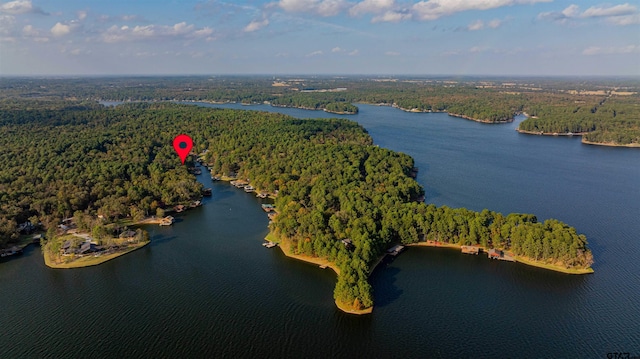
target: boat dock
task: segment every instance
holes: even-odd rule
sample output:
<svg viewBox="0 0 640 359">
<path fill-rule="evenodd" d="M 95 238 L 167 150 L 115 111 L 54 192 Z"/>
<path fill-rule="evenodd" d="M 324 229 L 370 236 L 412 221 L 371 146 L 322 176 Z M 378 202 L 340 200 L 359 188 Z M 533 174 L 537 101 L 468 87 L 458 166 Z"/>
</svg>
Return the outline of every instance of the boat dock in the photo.
<svg viewBox="0 0 640 359">
<path fill-rule="evenodd" d="M 233 181 L 229 181 L 231 182 L 229 183 L 237 188 L 243 188 L 248 185 L 249 185 L 249 182 L 240 180 L 237 180 Z"/>
<path fill-rule="evenodd" d="M 400 252 L 404 250 L 405 247 L 401 245 L 396 245 L 386 250 L 387 254 L 389 254 L 393 256 L 397 256 Z"/>
<path fill-rule="evenodd" d="M 170 216 L 166 216 L 168 217 L 164 217 L 159 224 L 161 226 L 171 226 L 174 222 L 175 221 L 174 217 Z"/>
<path fill-rule="evenodd" d="M 516 261 L 514 257 L 508 254 L 501 250 L 495 249 L 491 249 L 487 252 L 489 260 L 490 259 L 494 259 L 507 261 L 514 262 Z"/>
<path fill-rule="evenodd" d="M 468 254 L 477 255 L 480 253 L 481 249 L 480 247 L 474 246 L 461 246 L 461 252 L 465 254 Z"/>
<path fill-rule="evenodd" d="M 13 248 L 2 250 L 0 250 L 0 257 L 7 257 L 15 255 L 22 254 L 23 253 L 23 249 L 16 246 L 11 247 Z"/>
<path fill-rule="evenodd" d="M 278 245 L 277 244 L 277 243 L 269 241 L 265 241 L 267 242 L 262 243 L 263 246 L 267 248 L 272 248 Z"/>
</svg>

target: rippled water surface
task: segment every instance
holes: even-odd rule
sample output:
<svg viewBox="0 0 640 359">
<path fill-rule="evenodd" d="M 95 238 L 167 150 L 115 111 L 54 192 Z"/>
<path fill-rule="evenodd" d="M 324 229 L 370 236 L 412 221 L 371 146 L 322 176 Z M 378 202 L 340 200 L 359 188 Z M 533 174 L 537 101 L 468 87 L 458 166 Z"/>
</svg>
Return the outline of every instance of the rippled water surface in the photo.
<svg viewBox="0 0 640 359">
<path fill-rule="evenodd" d="M 299 117 L 345 117 L 359 122 L 370 132 L 376 144 L 412 155 L 420 170 L 418 181 L 426 188 L 427 202 L 455 207 L 534 213 L 540 220 L 552 217 L 565 221 L 587 235 L 596 260 L 593 276 L 570 276 L 513 263 L 493 262 L 481 256 L 465 256 L 448 249 L 412 248 L 377 269 L 371 277 L 377 302 L 373 315 L 358 318 L 338 312 L 331 297 L 336 277 L 331 271 L 284 257 L 278 249 L 265 250 L 259 243 L 266 233 L 267 219 L 256 198 L 223 183 L 211 183 L 206 173 L 198 178 L 213 189 L 213 197 L 204 200 L 204 206 L 186 213 L 170 228 L 148 226 L 153 242 L 143 249 L 96 267 L 71 270 L 52 270 L 44 266 L 39 247 L 30 247 L 21 258 L 0 262 L 0 358 L 160 357 L 169 358 L 204 357 L 551 357 L 602 358 L 614 350 L 640 355 L 640 150 L 586 146 L 577 139 L 518 135 L 514 130 L 517 124 L 485 125 L 440 114 L 413 114 L 386 107 L 360 105 L 360 115 L 338 116 L 318 112 L 262 106 L 216 105 L 222 107 L 276 111 Z"/>
</svg>

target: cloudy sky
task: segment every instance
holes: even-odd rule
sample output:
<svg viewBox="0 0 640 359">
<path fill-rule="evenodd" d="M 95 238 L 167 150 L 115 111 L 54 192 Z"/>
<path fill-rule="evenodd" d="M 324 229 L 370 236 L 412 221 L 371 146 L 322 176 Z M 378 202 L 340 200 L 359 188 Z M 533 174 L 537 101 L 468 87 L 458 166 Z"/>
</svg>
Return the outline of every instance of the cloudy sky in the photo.
<svg viewBox="0 0 640 359">
<path fill-rule="evenodd" d="M 250 0 L 229 1 L 105 0 L 20 0 L 4 2 L 0 2 L 0 75 L 149 74 L 406 74 L 553 75 L 640 75 L 640 2 L 636 0 L 624 2 L 537 0 L 289 0 L 270 1 Z"/>
</svg>

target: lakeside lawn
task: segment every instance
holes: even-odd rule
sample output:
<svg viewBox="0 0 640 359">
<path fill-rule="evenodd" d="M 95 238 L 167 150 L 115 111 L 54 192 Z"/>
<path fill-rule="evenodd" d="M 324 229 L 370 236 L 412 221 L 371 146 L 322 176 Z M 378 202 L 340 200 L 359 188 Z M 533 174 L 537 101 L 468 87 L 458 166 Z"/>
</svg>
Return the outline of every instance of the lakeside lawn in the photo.
<svg viewBox="0 0 640 359">
<path fill-rule="evenodd" d="M 43 250 L 45 263 L 48 267 L 53 268 L 65 269 L 86 267 L 98 265 L 146 246 L 150 241 L 132 244 L 123 249 L 121 249 L 115 252 L 107 254 L 103 254 L 99 253 L 86 255 L 77 259 L 67 262 L 58 263 L 47 250 Z"/>
</svg>

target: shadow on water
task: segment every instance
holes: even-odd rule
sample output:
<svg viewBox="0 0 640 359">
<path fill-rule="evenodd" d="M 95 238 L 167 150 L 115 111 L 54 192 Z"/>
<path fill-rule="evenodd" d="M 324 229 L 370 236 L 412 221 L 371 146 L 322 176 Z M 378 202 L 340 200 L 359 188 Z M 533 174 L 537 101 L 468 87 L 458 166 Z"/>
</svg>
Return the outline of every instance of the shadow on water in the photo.
<svg viewBox="0 0 640 359">
<path fill-rule="evenodd" d="M 593 240 L 593 238 L 588 238 L 588 245 L 592 252 L 594 258 L 594 262 L 592 268 L 596 271 L 601 267 L 607 267 L 607 263 L 606 257 L 608 256 L 602 255 L 606 250 L 606 246 L 604 245 L 602 240 Z"/>
<path fill-rule="evenodd" d="M 211 200 L 220 200 L 229 198 L 233 196 L 234 194 L 235 193 L 231 190 L 235 188 L 233 188 L 229 186 L 229 188 L 222 189 L 215 192 L 211 198 Z M 222 184 L 219 185 L 222 186 Z"/>
<path fill-rule="evenodd" d="M 155 235 L 151 240 L 151 241 L 148 246 L 154 247 L 160 245 L 162 245 L 177 238 L 176 236 L 169 236 Z"/>
<path fill-rule="evenodd" d="M 403 291 L 395 285 L 397 279 L 396 276 L 400 273 L 400 269 L 396 267 L 391 267 L 387 266 L 394 261 L 387 256 L 379 266 L 374 271 L 371 280 L 373 286 L 375 305 L 377 307 L 383 307 L 392 303 L 402 295 Z"/>
<path fill-rule="evenodd" d="M 418 173 L 415 179 L 423 188 L 425 192 L 425 202 L 428 203 L 432 200 L 441 196 L 441 192 L 434 186 L 429 185 L 428 181 L 426 179 L 428 173 L 430 169 L 430 164 L 416 164 L 419 169 Z"/>
</svg>

